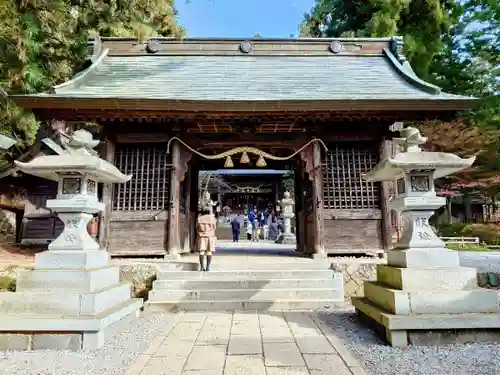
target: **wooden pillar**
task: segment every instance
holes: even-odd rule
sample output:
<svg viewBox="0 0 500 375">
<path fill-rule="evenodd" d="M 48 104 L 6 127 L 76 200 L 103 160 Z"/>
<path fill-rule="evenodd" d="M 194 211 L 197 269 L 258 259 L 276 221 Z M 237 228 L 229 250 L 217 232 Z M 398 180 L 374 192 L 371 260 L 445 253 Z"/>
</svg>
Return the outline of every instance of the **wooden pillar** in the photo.
<svg viewBox="0 0 500 375">
<path fill-rule="evenodd" d="M 388 202 L 390 198 L 391 192 L 391 185 L 393 182 L 386 181 L 381 183 L 381 202 L 380 209 L 381 207 L 382 220 L 381 224 L 382 228 L 382 244 L 384 249 L 388 250 L 392 248 L 392 228 L 391 211 L 388 206 Z M 380 158 L 381 160 L 387 157 L 390 157 L 392 152 L 392 141 L 384 139 L 381 141 L 380 152 Z"/>
<path fill-rule="evenodd" d="M 323 191 L 324 182 L 323 181 L 323 174 L 321 162 L 321 150 L 320 145 L 317 141 L 312 144 L 312 155 L 313 169 L 311 172 L 309 177 L 312 181 L 313 225 L 314 230 L 312 256 L 322 258 L 326 257 L 324 245 L 324 214 Z"/>
<path fill-rule="evenodd" d="M 189 253 L 191 250 L 191 235 L 190 230 L 191 222 L 193 219 L 191 213 L 191 173 L 192 165 L 190 164 L 185 174 L 184 181 L 183 189 L 183 193 L 185 196 L 185 221 L 183 234 L 184 234 L 183 248 L 182 251 L 184 253 Z"/>
<path fill-rule="evenodd" d="M 105 210 L 100 214 L 99 223 L 99 242 L 100 248 L 104 250 L 107 249 L 109 241 L 110 221 L 112 211 L 113 197 L 113 184 L 103 184 L 102 195 L 102 201 L 105 205 Z M 106 137 L 100 145 L 100 154 L 102 158 L 111 163 L 114 164 L 115 152 L 115 142 Z"/>
<path fill-rule="evenodd" d="M 191 219 L 189 229 L 190 237 L 191 251 L 195 251 L 197 242 L 196 222 L 198 215 L 198 195 L 199 173 L 198 166 L 194 167 L 193 163 L 190 169 L 191 178 L 190 191 L 191 189 L 190 198 L 191 198 L 190 209 L 191 210 L 190 215 Z"/>
<path fill-rule="evenodd" d="M 303 192 L 301 188 L 302 186 L 302 173 L 299 165 L 295 168 L 294 180 L 294 184 L 295 214 L 295 233 L 297 246 L 296 250 L 300 252 L 304 252 L 303 240 L 304 236 L 303 217 Z"/>
<path fill-rule="evenodd" d="M 171 145 L 170 156 L 171 154 L 171 163 L 172 167 L 170 177 L 169 202 L 169 220 L 167 220 L 167 254 L 170 256 L 177 256 L 180 252 L 180 233 L 179 229 L 180 223 L 180 212 L 179 208 L 180 188 L 180 178 L 181 166 L 180 143 L 174 141 Z"/>
</svg>

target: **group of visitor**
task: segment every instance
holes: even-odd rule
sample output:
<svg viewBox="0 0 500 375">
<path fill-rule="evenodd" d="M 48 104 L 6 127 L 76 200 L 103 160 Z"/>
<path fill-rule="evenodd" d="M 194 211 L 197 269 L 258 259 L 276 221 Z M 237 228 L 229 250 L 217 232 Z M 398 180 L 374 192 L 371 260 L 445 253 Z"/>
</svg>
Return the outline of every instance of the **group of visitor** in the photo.
<svg viewBox="0 0 500 375">
<path fill-rule="evenodd" d="M 280 227 L 277 218 L 273 211 L 271 214 L 267 209 L 259 211 L 256 209 L 244 216 L 243 221 L 243 226 L 246 232 L 247 240 L 254 242 L 258 242 L 262 238 L 266 240 L 275 240 L 279 237 Z M 231 224 L 233 238 L 233 242 L 239 242 L 241 227 L 241 216 L 238 215 L 233 217 Z"/>
</svg>

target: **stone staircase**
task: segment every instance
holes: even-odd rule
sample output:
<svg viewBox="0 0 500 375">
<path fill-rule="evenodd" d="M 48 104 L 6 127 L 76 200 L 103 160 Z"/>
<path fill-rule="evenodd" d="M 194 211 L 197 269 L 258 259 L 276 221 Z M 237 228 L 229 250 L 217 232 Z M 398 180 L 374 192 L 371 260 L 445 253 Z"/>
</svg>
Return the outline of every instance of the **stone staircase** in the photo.
<svg viewBox="0 0 500 375">
<path fill-rule="evenodd" d="M 331 270 L 329 260 L 315 260 L 304 258 L 294 258 L 272 257 L 262 259 L 242 256 L 220 257 L 215 255 L 211 270 L 207 272 L 199 272 L 197 262 L 177 262 L 161 263 L 157 265 L 159 270 L 146 304 L 147 308 L 156 311 L 186 310 L 203 311 L 246 310 L 273 311 L 293 311 L 321 309 L 343 303 L 343 284 L 342 275 Z"/>
</svg>

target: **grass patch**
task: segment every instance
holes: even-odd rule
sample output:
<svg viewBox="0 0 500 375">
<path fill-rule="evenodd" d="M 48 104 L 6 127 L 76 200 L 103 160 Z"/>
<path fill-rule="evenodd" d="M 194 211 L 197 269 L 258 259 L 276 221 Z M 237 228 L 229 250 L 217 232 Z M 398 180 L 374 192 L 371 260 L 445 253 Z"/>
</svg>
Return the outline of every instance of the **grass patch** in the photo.
<svg viewBox="0 0 500 375">
<path fill-rule="evenodd" d="M 479 245 L 471 244 L 466 244 L 462 245 L 456 244 L 448 244 L 445 246 L 449 249 L 459 251 L 481 252 L 492 252 L 499 251 L 500 253 L 500 247 L 496 246 L 491 246 L 493 247 Z"/>
<path fill-rule="evenodd" d="M 16 287 L 16 281 L 14 278 L 7 276 L 0 276 L 0 290 L 15 291 Z"/>
</svg>

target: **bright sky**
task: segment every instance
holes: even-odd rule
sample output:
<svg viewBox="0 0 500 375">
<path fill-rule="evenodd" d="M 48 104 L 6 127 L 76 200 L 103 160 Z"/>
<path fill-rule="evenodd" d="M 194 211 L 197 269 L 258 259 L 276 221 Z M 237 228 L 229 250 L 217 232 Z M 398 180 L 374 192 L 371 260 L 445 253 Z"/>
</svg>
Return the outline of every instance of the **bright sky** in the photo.
<svg viewBox="0 0 500 375">
<path fill-rule="evenodd" d="M 298 25 L 302 21 L 304 13 L 309 12 L 315 0 L 187 0 L 176 0 L 176 7 L 179 13 L 178 18 L 179 22 L 187 31 L 187 37 L 252 37 L 259 33 L 261 37 L 279 37 L 288 38 L 291 34 L 298 35 Z"/>
</svg>

